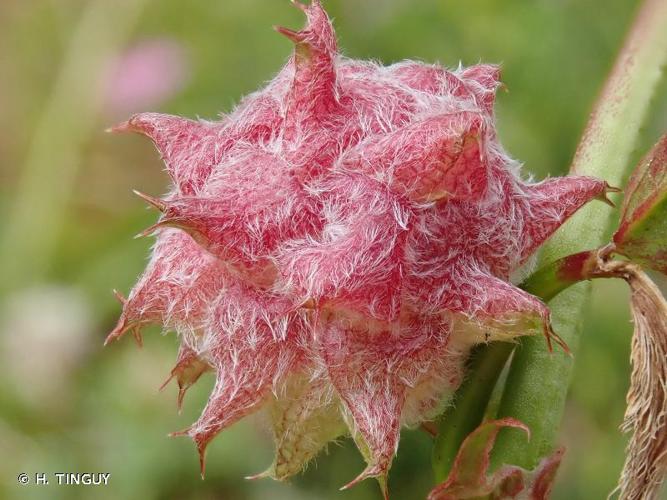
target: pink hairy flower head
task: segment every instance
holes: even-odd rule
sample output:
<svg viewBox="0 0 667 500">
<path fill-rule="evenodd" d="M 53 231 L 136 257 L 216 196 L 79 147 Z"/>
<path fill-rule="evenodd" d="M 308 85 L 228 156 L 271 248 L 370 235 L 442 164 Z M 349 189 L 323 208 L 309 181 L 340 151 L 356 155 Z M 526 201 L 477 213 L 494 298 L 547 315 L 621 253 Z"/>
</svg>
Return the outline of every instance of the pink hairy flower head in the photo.
<svg viewBox="0 0 667 500">
<path fill-rule="evenodd" d="M 414 426 L 439 414 L 461 381 L 463 364 L 473 344 L 536 333 L 558 340 L 549 325 L 549 311 L 541 301 L 511 284 L 538 248 L 568 217 L 592 198 L 605 199 L 606 182 L 588 177 L 554 178 L 535 184 L 522 181 L 519 164 L 507 156 L 498 141 L 493 114 L 494 95 L 499 84 L 499 67 L 481 64 L 453 71 L 410 60 L 388 66 L 345 58 L 338 53 L 332 25 L 318 0 L 307 6 L 295 2 L 308 18 L 303 30 L 277 29 L 295 43 L 295 53 L 277 76 L 264 88 L 244 98 L 234 111 L 214 123 L 152 113 L 139 114 L 114 129 L 148 135 L 162 155 L 173 185 L 162 200 L 139 194 L 163 214 L 145 233 L 157 236 L 150 264 L 123 304 L 122 316 L 108 341 L 153 322 L 178 332 L 182 345 L 173 373 L 182 393 L 206 371 L 214 372 L 217 382 L 200 419 L 180 434 L 191 436 L 199 450 L 203 470 L 206 445 L 222 430 L 250 413 L 265 411 L 271 424 L 276 448 L 275 461 L 263 475 L 282 480 L 300 471 L 329 441 L 349 433 L 369 465 L 352 483 L 375 476 L 384 488 L 402 426 Z"/>
</svg>

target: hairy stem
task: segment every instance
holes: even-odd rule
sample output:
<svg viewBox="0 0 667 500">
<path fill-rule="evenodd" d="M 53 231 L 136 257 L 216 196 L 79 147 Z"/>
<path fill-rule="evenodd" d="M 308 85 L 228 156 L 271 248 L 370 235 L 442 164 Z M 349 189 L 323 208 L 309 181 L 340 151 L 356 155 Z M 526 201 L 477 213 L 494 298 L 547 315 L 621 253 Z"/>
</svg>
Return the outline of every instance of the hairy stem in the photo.
<svg viewBox="0 0 667 500">
<path fill-rule="evenodd" d="M 620 186 L 631 171 L 630 157 L 667 57 L 667 3 L 663 0 L 646 0 L 642 5 L 592 114 L 570 169 L 572 173 L 595 176 L 606 180 L 612 185 Z M 531 440 L 527 445 L 524 438 L 511 430 L 501 432 L 494 450 L 494 464 L 508 463 L 530 468 L 553 449 L 564 408 L 567 391 L 572 372 L 573 359 L 559 352 L 549 355 L 542 338 L 524 338 L 514 356 L 499 409 L 499 417 L 511 416 L 525 423 L 531 430 Z M 581 210 L 547 243 L 542 255 L 542 262 L 547 263 L 585 248 L 595 248 L 605 244 L 605 237 L 613 220 L 611 210 L 602 204 L 592 203 Z M 573 354 L 577 351 L 582 319 L 590 289 L 588 283 L 579 283 L 560 294 L 551 304 L 552 316 L 555 329 L 568 344 Z"/>
</svg>

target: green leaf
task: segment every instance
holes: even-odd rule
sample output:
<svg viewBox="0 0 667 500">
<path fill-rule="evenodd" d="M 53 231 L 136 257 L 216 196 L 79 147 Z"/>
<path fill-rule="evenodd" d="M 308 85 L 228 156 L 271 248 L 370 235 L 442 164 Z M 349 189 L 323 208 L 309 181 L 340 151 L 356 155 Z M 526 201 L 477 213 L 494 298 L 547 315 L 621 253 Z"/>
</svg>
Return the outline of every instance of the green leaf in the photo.
<svg viewBox="0 0 667 500">
<path fill-rule="evenodd" d="M 617 251 L 634 261 L 667 274 L 667 133 L 660 140 L 638 164 L 629 181 L 623 204 L 621 222 L 614 236 Z"/>
</svg>

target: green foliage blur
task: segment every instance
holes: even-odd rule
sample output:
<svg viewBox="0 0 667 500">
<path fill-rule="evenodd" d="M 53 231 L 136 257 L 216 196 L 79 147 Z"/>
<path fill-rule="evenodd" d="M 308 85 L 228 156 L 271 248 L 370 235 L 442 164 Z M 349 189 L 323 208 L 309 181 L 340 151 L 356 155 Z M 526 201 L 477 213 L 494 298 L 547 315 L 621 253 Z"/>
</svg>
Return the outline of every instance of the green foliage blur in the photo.
<svg viewBox="0 0 667 500">
<path fill-rule="evenodd" d="M 142 351 L 128 338 L 102 350 L 103 337 L 113 326 L 120 309 L 111 292 L 114 287 L 127 294 L 145 264 L 151 241 L 131 237 L 156 219 L 130 191 L 132 187 L 155 195 L 165 191 L 168 179 L 150 143 L 139 137 L 104 134 L 104 130 L 131 112 L 152 110 L 212 119 L 274 75 L 290 55 L 291 44 L 271 29 L 271 25 L 301 26 L 302 14 L 285 0 L 2 0 L 0 8 L 0 340 L 0 498 L 201 499 L 379 499 L 378 487 L 370 480 L 344 493 L 336 490 L 363 470 L 362 459 L 348 440 L 335 445 L 289 484 L 242 479 L 269 466 L 273 445 L 259 418 L 246 419 L 218 437 L 209 448 L 206 480 L 200 479 L 195 448 L 188 439 L 168 439 L 165 434 L 185 427 L 197 418 L 212 387 L 212 376 L 205 377 L 187 395 L 182 415 L 177 414 L 174 385 L 158 392 L 174 361 L 178 344 L 173 334 L 147 329 Z M 508 93 L 500 92 L 497 108 L 498 130 L 507 149 L 525 163 L 526 172 L 536 178 L 565 173 L 594 100 L 638 4 L 631 0 L 325 0 L 345 55 L 389 63 L 410 58 L 452 66 L 481 62 L 501 62 Z M 624 438 L 617 429 L 623 417 L 629 373 L 630 323 L 625 286 L 620 283 L 596 283 L 561 436 L 567 451 L 553 499 L 602 499 L 612 490 L 623 462 Z M 148 40 L 167 40 L 181 48 L 181 82 L 150 109 L 126 109 L 110 96 L 108 66 L 124 52 Z M 432 486 L 429 435 L 419 430 L 405 431 L 389 481 L 393 499 L 421 499 Z M 667 88 L 662 89 L 637 151 L 645 150 L 667 126 Z M 110 486 L 56 486 L 53 472 L 111 472 Z M 19 473 L 47 473 L 50 485 L 19 485 L 16 478 Z"/>
</svg>

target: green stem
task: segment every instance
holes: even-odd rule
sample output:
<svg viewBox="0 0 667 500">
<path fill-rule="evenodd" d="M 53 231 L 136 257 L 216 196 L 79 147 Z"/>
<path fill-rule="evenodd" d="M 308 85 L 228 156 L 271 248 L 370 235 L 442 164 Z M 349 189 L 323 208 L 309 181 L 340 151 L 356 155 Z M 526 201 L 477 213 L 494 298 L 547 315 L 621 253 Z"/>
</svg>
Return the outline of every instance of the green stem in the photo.
<svg viewBox="0 0 667 500">
<path fill-rule="evenodd" d="M 591 271 L 596 268 L 599 250 L 586 250 L 560 259 L 544 266 L 540 268 L 521 284 L 521 288 L 533 295 L 538 297 L 545 302 L 549 302 L 562 292 L 571 286 L 581 281 L 587 280 L 592 278 Z"/>
<path fill-rule="evenodd" d="M 620 186 L 628 175 L 632 166 L 629 160 L 655 88 L 661 75 L 661 70 L 667 59 L 667 3 L 663 0 L 646 0 L 640 10 L 593 112 L 571 167 L 571 173 L 595 176 L 606 180 L 612 185 Z M 553 449 L 562 417 L 574 360 L 560 352 L 549 354 L 542 338 L 532 337 L 523 339 L 515 352 L 498 413 L 499 417 L 511 416 L 525 423 L 531 430 L 531 441 L 526 445 L 525 437 L 509 430 L 501 432 L 494 447 L 494 464 L 509 463 L 531 468 Z M 612 213 L 605 205 L 592 203 L 582 209 L 552 238 L 543 251 L 542 262 L 551 262 L 584 248 L 595 248 L 604 244 L 612 222 Z M 573 353 L 577 352 L 581 322 L 590 291 L 589 283 L 579 283 L 560 294 L 551 302 L 552 318 L 555 329 L 568 344 Z"/>
<path fill-rule="evenodd" d="M 491 344 L 479 346 L 474 349 L 466 369 L 469 375 L 455 394 L 452 405 L 439 419 L 439 431 L 434 443 L 432 462 L 436 482 L 440 483 L 447 477 L 462 442 L 481 422 L 498 377 L 514 347 L 513 343 L 495 342 Z"/>
</svg>

